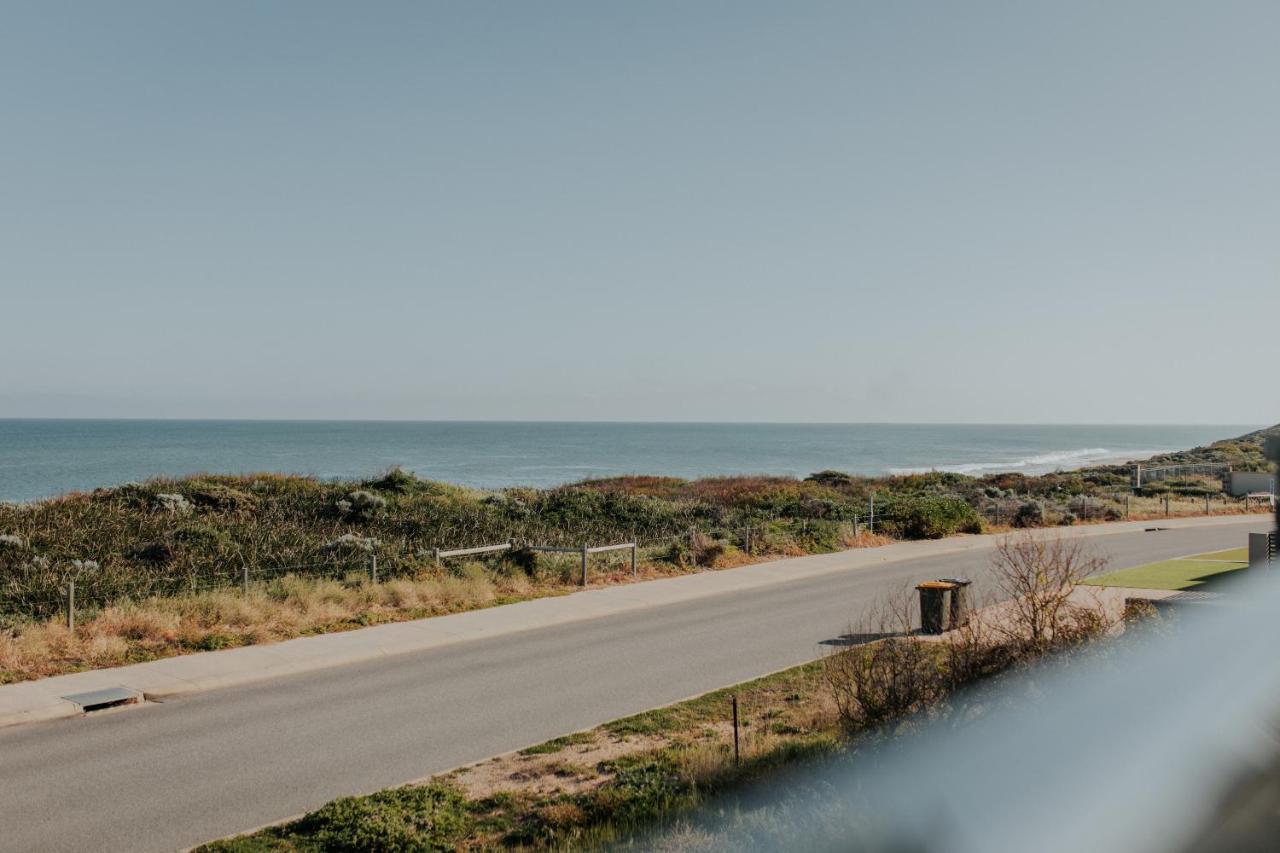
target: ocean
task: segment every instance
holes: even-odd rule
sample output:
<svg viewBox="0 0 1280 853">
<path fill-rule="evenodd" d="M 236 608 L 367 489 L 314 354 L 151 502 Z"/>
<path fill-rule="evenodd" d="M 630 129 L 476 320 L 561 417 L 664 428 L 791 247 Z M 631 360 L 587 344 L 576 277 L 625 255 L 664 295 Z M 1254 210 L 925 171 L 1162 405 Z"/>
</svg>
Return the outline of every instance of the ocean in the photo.
<svg viewBox="0 0 1280 853">
<path fill-rule="evenodd" d="M 395 464 L 424 477 L 485 488 L 516 485 L 551 486 L 588 478 L 637 473 L 685 477 L 753 473 L 803 476 L 827 468 L 868 475 L 936 469 L 976 474 L 1005 470 L 1038 473 L 1188 448 L 1256 429 L 1252 426 L 813 424 L 279 421 L 77 420 L 0 419 L 0 500 L 22 501 L 158 476 L 204 472 L 237 473 L 267 471 L 310 474 L 326 478 L 366 477 Z"/>
</svg>

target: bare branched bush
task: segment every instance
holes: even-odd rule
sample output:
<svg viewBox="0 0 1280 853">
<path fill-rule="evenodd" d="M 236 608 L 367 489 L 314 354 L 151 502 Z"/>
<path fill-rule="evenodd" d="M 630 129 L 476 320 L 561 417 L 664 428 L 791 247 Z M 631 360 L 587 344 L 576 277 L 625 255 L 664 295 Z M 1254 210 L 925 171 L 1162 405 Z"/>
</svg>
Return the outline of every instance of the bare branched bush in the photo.
<svg viewBox="0 0 1280 853">
<path fill-rule="evenodd" d="M 1097 610 L 1073 600 L 1073 594 L 1082 580 L 1106 567 L 1106 559 L 1093 553 L 1080 541 L 1024 533 L 1003 538 L 996 547 L 992 560 L 995 584 L 1001 598 L 1008 599 L 1009 618 L 995 623 L 1006 641 L 1039 651 L 1055 646 L 1072 644 L 1097 635 L 1105 627 L 1104 620 Z"/>
<path fill-rule="evenodd" d="M 948 635 L 945 642 L 940 643 L 942 678 L 946 692 L 954 692 L 1006 669 L 1016 658 L 1017 650 L 985 620 L 971 618 Z"/>
<path fill-rule="evenodd" d="M 937 646 L 914 638 L 911 590 L 905 590 L 883 602 L 862 624 L 861 632 L 850 631 L 849 638 L 873 640 L 832 653 L 824 660 L 824 677 L 843 725 L 852 730 L 872 726 L 926 708 L 937 699 L 943 686 Z"/>
</svg>

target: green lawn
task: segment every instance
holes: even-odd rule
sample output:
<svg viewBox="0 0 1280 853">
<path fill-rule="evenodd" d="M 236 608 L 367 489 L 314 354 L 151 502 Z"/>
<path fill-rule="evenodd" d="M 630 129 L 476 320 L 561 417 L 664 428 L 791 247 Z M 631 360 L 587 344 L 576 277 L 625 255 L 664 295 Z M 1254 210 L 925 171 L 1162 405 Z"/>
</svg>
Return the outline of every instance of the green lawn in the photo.
<svg viewBox="0 0 1280 853">
<path fill-rule="evenodd" d="M 1238 548 L 1200 554 L 1186 559 L 1211 560 L 1226 560 L 1236 562 L 1247 562 L 1248 556 L 1248 550 L 1246 546 Z"/>
<path fill-rule="evenodd" d="M 1184 590 L 1198 587 L 1215 580 L 1222 580 L 1230 573 L 1246 567 L 1247 563 L 1247 549 L 1239 548 L 1189 556 L 1116 571 L 1088 579 L 1084 583 L 1102 586 L 1173 590 Z"/>
</svg>

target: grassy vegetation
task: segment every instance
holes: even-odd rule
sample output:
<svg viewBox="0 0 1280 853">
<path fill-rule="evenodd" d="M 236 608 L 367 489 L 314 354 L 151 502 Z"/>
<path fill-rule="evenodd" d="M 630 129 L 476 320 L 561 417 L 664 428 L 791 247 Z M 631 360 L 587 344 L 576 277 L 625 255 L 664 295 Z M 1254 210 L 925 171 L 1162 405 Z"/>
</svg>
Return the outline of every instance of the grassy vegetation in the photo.
<svg viewBox="0 0 1280 853">
<path fill-rule="evenodd" d="M 1116 571 L 1088 579 L 1083 583 L 1100 586 L 1126 587 L 1167 590 L 1184 590 L 1191 589 L 1229 577 L 1231 573 L 1247 567 L 1247 549 L 1231 549 L 1158 562 Z"/>
<path fill-rule="evenodd" d="M 422 784 L 336 800 L 297 821 L 204 846 L 205 853 L 249 853 L 334 850 L 585 849 L 627 845 L 652 827 L 671 825 L 714 797 L 720 802 L 777 780 L 781 771 L 811 760 L 836 760 L 855 753 L 869 739 L 909 732 L 914 722 L 950 714 L 955 721 L 970 720 L 992 703 L 956 701 L 966 686 L 1024 669 L 1047 654 L 1064 655 L 1101 635 L 1103 622 L 1063 613 L 1049 644 L 1035 643 L 1017 622 L 999 621 L 1008 633 L 995 632 L 980 619 L 943 642 L 926 642 L 906 635 L 841 649 L 826 658 L 692 699 L 629 717 L 440 776 Z M 740 761 L 735 755 L 731 702 L 736 695 L 740 712 Z"/>
<path fill-rule="evenodd" d="M 1280 424 L 1234 438 L 1218 441 L 1202 447 L 1153 457 L 1147 464 L 1152 465 L 1227 464 L 1237 471 L 1273 471 L 1274 464 L 1267 456 L 1267 442 L 1280 439 Z"/>
<path fill-rule="evenodd" d="M 423 850 L 485 849 L 518 847 L 563 849 L 594 846 L 616 840 L 655 817 L 687 811 L 718 791 L 765 776 L 777 766 L 838 749 L 847 736 L 824 689 L 822 662 L 815 662 L 678 704 L 637 715 L 431 780 L 427 783 L 337 800 L 296 822 L 205 846 L 204 851 Z M 734 765 L 731 729 L 731 695 L 739 696 L 742 721 L 742 764 Z"/>
<path fill-rule="evenodd" d="M 517 488 L 486 492 L 421 479 L 396 468 L 360 483 L 271 474 L 158 479 L 28 504 L 0 504 L 0 683 L 72 670 L 461 610 L 572 590 L 578 577 L 576 557 L 531 552 L 523 544 L 571 546 L 640 541 L 641 576 L 654 577 L 851 547 L 998 529 L 1165 515 L 1162 495 L 1128 495 L 1129 469 L 1114 466 L 1039 476 L 999 474 L 978 478 L 945 472 L 869 479 L 826 470 L 803 480 L 784 477 L 716 477 L 690 481 L 663 477 L 620 477 L 543 490 Z M 519 546 L 495 559 L 435 565 L 430 549 L 509 542 Z M 1211 452 L 1252 466 L 1263 432 L 1189 452 L 1194 460 Z M 628 581 L 626 554 L 593 557 L 592 583 Z M 59 626 L 71 580 L 80 610 L 74 635 Z M 1202 514 L 1203 499 L 1174 491 L 1169 514 Z M 876 535 L 864 530 L 875 497 Z M 1219 499 L 1214 511 L 1238 512 L 1238 504 Z M 252 581 L 249 593 L 237 592 L 247 567 Z M 384 589 L 368 589 L 375 564 Z"/>
</svg>

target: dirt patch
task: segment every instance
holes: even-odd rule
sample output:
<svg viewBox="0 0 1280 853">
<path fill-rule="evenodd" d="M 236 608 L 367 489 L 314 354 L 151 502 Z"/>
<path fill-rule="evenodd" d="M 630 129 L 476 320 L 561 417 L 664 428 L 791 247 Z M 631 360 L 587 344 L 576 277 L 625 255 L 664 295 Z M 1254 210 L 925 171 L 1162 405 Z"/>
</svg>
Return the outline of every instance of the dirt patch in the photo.
<svg viewBox="0 0 1280 853">
<path fill-rule="evenodd" d="M 668 744 L 666 736 L 638 736 L 616 737 L 594 730 L 582 738 L 552 751 L 540 751 L 536 754 L 510 753 L 454 771 L 444 778 L 456 784 L 472 798 L 479 799 L 501 792 L 525 793 L 543 796 L 558 793 L 577 793 L 599 785 L 611 778 L 612 774 L 599 768 L 600 764 L 626 756 L 658 749 Z"/>
</svg>

